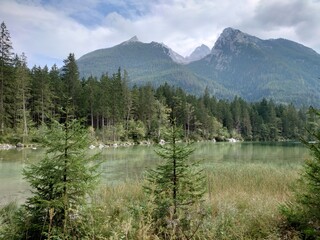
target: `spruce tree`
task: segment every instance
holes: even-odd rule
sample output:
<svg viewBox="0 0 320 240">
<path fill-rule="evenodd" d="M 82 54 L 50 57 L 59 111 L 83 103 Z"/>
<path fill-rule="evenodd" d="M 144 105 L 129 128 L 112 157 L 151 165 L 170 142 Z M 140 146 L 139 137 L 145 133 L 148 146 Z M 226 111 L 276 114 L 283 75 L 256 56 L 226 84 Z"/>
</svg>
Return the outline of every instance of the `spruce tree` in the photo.
<svg viewBox="0 0 320 240">
<path fill-rule="evenodd" d="M 164 145 L 160 145 L 160 149 L 156 152 L 165 162 L 154 170 L 149 171 L 146 178 L 147 182 L 145 189 L 146 193 L 150 196 L 153 205 L 151 213 L 156 234 L 160 237 L 166 239 L 190 239 L 195 233 L 201 222 L 201 211 L 198 210 L 203 197 L 205 185 L 202 170 L 198 170 L 197 163 L 188 161 L 188 158 L 195 150 L 188 145 L 184 145 L 177 143 L 182 135 L 180 129 L 173 126 L 168 135 L 169 143 Z"/>
<path fill-rule="evenodd" d="M 22 135 L 22 142 L 28 141 L 29 129 L 30 121 L 31 121 L 29 112 L 28 108 L 28 104 L 30 99 L 30 75 L 29 70 L 27 66 L 27 60 L 24 52 L 19 58 L 18 56 L 15 66 L 15 74 L 14 105 L 15 111 L 13 115 L 13 120 L 14 126 L 19 134 Z"/>
<path fill-rule="evenodd" d="M 64 99 L 71 99 L 72 108 L 75 113 L 78 113 L 79 109 L 78 102 L 79 104 L 79 100 L 81 93 L 81 83 L 79 77 L 79 73 L 77 64 L 75 59 L 75 55 L 72 53 L 70 53 L 67 59 L 64 60 L 64 65 L 62 68 L 62 75 L 63 89 L 62 100 L 62 104 L 65 102 Z M 61 96 L 61 93 L 58 95 Z"/>
<path fill-rule="evenodd" d="M 311 108 L 310 113 L 315 115 L 315 120 L 310 128 L 309 132 L 315 141 L 310 142 L 304 139 L 301 140 L 310 151 L 312 157 L 305 162 L 301 176 L 299 180 L 299 187 L 294 191 L 295 196 L 294 200 L 281 207 L 282 212 L 287 219 L 290 226 L 301 232 L 302 238 L 305 239 L 320 239 L 320 125 L 319 127 L 320 112 Z"/>
<path fill-rule="evenodd" d="M 37 126 L 39 126 L 45 123 L 52 116 L 52 112 L 54 108 L 53 104 L 54 97 L 53 88 L 50 82 L 50 77 L 48 67 L 46 66 L 42 69 L 39 65 L 39 67 L 34 66 L 32 70 L 31 89 L 31 93 L 32 97 L 31 102 L 31 112 L 33 119 Z"/>
<path fill-rule="evenodd" d="M 13 75 L 12 76 L 13 62 L 13 55 L 12 51 L 13 47 L 12 46 L 10 34 L 4 22 L 2 22 L 0 28 L 0 133 L 3 134 L 6 127 L 8 126 L 9 117 L 6 110 L 10 108 L 7 103 L 8 102 L 6 98 L 10 95 L 9 91 L 12 85 L 12 81 Z"/>
<path fill-rule="evenodd" d="M 86 150 L 89 144 L 87 130 L 81 125 L 80 121 L 75 119 L 69 114 L 70 110 L 64 113 L 64 122 L 61 124 L 55 121 L 53 122 L 44 139 L 47 147 L 46 155 L 44 159 L 24 170 L 24 176 L 30 184 L 32 188 L 33 196 L 28 198 L 25 205 L 26 215 L 25 224 L 27 227 L 23 231 L 27 239 L 49 239 L 55 237 L 54 239 L 81 239 L 81 229 L 78 223 L 82 221 L 81 208 L 86 204 L 86 196 L 90 192 L 97 177 L 96 169 L 98 164 L 90 164 L 91 157 L 86 156 Z"/>
</svg>

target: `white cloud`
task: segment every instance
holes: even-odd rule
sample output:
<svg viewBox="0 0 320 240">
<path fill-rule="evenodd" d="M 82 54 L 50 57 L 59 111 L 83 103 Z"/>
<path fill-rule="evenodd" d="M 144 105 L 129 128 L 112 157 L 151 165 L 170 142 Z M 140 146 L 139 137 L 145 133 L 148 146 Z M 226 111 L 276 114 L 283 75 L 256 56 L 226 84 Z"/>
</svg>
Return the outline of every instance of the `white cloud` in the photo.
<svg viewBox="0 0 320 240">
<path fill-rule="evenodd" d="M 279 1 L 273 0 L 261 0 L 255 10 L 255 16 L 251 19 L 247 19 L 245 24 L 254 32 L 265 38 L 277 38 L 281 37 L 296 41 L 313 48 L 319 52 L 320 52 L 320 24 L 319 26 L 320 18 L 320 1 L 308 0 L 300 1 L 302 0 L 283 0 Z"/>
<path fill-rule="evenodd" d="M 298 0 L 246 0 L 242 1 L 234 0 L 224 1 L 212 0 L 84 0 L 80 2 L 75 0 L 66 0 L 46 1 L 45 6 L 38 0 L 19 1 L 9 0 L 1 0 L 0 5 L 0 15 L 10 31 L 15 52 L 25 52 L 29 60 L 29 65 L 37 64 L 43 65 L 47 63 L 51 66 L 54 60 L 60 67 L 63 59 L 67 57 L 70 52 L 74 52 L 77 57 L 96 49 L 110 47 L 128 39 L 134 35 L 138 36 L 141 41 L 148 42 L 154 41 L 163 42 L 182 55 L 189 55 L 193 49 L 203 43 L 211 47 L 224 28 L 231 26 L 253 35 L 263 38 L 276 38 L 281 37 L 288 38 L 314 48 L 319 52 L 320 48 L 319 38 L 320 6 L 319 1 L 306 0 L 302 1 Z"/>
</svg>

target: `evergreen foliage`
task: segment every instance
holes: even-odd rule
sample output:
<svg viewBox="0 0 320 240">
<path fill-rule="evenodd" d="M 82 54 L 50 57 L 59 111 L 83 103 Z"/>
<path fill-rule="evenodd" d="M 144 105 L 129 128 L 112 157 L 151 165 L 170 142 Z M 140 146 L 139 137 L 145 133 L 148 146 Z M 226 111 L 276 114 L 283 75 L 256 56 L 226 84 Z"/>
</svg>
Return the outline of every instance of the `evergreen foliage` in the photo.
<svg viewBox="0 0 320 240">
<path fill-rule="evenodd" d="M 254 102 L 260 101 L 264 98 L 273 99 L 277 103 L 288 104 L 292 102 L 297 106 L 307 106 L 311 105 L 319 107 L 320 91 L 320 85 L 317 79 L 319 73 L 320 55 L 311 49 L 300 44 L 284 39 L 276 39 L 262 40 L 235 29 L 227 28 L 218 38 L 211 51 L 206 57 L 188 64 L 179 64 L 170 57 L 170 50 L 162 44 L 154 42 L 150 43 L 144 43 L 137 41 L 129 41 L 110 48 L 99 49 L 84 55 L 77 60 L 81 77 L 87 78 L 92 75 L 99 78 L 105 72 L 114 73 L 120 67 L 127 70 L 130 75 L 132 85 L 144 86 L 149 81 L 154 88 L 158 87 L 166 82 L 184 89 L 187 93 L 199 96 L 207 86 L 211 94 L 219 98 L 231 99 L 238 95 L 246 101 Z"/>
<path fill-rule="evenodd" d="M 78 66 L 77 66 L 74 54 L 70 53 L 67 59 L 64 60 L 64 65 L 62 68 L 62 73 L 61 77 L 62 81 L 62 90 L 63 88 L 62 96 L 60 92 L 60 95 L 62 98 L 62 104 L 68 102 L 67 99 L 71 99 L 72 107 L 74 111 L 78 111 L 80 110 L 76 108 L 79 106 L 79 100 L 81 93 L 81 86 L 79 78 Z"/>
<path fill-rule="evenodd" d="M 299 180 L 298 188 L 295 189 L 295 199 L 292 201 L 281 207 L 282 212 L 287 219 L 289 226 L 292 227 L 300 232 L 303 239 L 320 239 L 320 125 L 319 127 L 320 112 L 310 108 L 310 113 L 315 116 L 315 120 L 311 129 L 309 130 L 311 135 L 315 141 L 310 142 L 304 139 L 302 141 L 310 151 L 312 158 L 307 160 L 304 165 L 303 171 Z"/>
<path fill-rule="evenodd" d="M 168 137 L 169 143 L 164 145 L 160 145 L 160 149 L 156 152 L 165 162 L 154 170 L 149 171 L 146 179 L 148 183 L 145 187 L 146 193 L 148 193 L 154 206 L 151 213 L 157 234 L 164 239 L 190 239 L 195 233 L 201 223 L 201 208 L 200 204 L 205 191 L 204 177 L 201 170 L 196 167 L 197 164 L 189 162 L 188 158 L 194 150 L 187 145 L 181 145 L 178 143 L 181 136 L 179 129 L 174 126 L 171 129 Z"/>
<path fill-rule="evenodd" d="M 28 142 L 29 128 L 32 123 L 29 122 L 31 121 L 30 117 L 28 105 L 30 97 L 30 74 L 27 65 L 26 55 L 22 54 L 19 58 L 18 56 L 15 65 L 15 79 L 14 104 L 11 105 L 14 106 L 13 119 L 13 126 L 22 138 L 22 143 Z"/>
<path fill-rule="evenodd" d="M 9 112 L 10 107 L 7 103 L 10 98 L 10 90 L 13 85 L 12 83 L 13 73 L 13 56 L 11 39 L 10 34 L 4 22 L 1 23 L 0 42 L 0 131 L 3 135 L 6 127 L 10 127 L 10 119 L 8 115 L 8 110 Z"/>
<path fill-rule="evenodd" d="M 24 170 L 24 176 L 30 184 L 33 190 L 33 196 L 27 199 L 25 206 L 25 217 L 24 222 L 25 228 L 23 232 L 25 239 L 46 239 L 57 238 L 68 239 L 72 236 L 80 240 L 81 232 L 81 228 L 78 222 L 82 220 L 82 209 L 86 204 L 86 196 L 93 188 L 97 175 L 96 170 L 97 164 L 90 164 L 91 157 L 86 156 L 86 150 L 88 146 L 88 133 L 78 120 L 74 119 L 67 110 L 65 113 L 64 123 L 53 122 L 46 135 L 45 142 L 47 149 L 46 157 L 38 163 L 30 166 L 28 169 Z"/>
<path fill-rule="evenodd" d="M 53 90 L 54 88 L 50 81 L 50 77 L 48 67 L 46 66 L 43 68 L 34 66 L 31 70 L 31 91 L 32 99 L 30 102 L 30 107 L 32 114 L 32 118 L 36 125 L 39 126 L 46 123 L 49 119 L 53 117 L 54 103 L 55 94 Z"/>
<path fill-rule="evenodd" d="M 239 97 L 232 100 L 218 99 L 219 95 L 213 95 L 217 92 L 208 85 L 200 97 L 186 93 L 190 85 L 183 80 L 179 83 L 182 88 L 165 83 L 156 88 L 154 81 L 150 82 L 142 78 L 143 84 L 130 88 L 135 76 L 135 70 L 130 68 L 128 72 L 119 68 L 110 73 L 102 72 L 100 77 L 90 76 L 86 79 L 79 79 L 79 71 L 74 54 L 69 54 L 64 61 L 64 65 L 61 70 L 55 65 L 49 70 L 46 66 L 42 68 L 35 66 L 30 71 L 27 67 L 26 56 L 12 58 L 12 48 L 10 40 L 10 35 L 3 22 L 1 26 L 1 63 L 0 76 L 1 80 L 0 111 L 0 142 L 5 142 L 15 143 L 27 141 L 39 141 L 36 132 L 40 130 L 42 124 L 49 124 L 52 117 L 56 118 L 62 115 L 61 108 L 66 108 L 66 102 L 71 101 L 74 117 L 86 119 L 86 125 L 91 126 L 96 132 L 97 140 L 106 143 L 121 141 L 128 141 L 139 142 L 152 140 L 157 142 L 163 139 L 163 132 L 168 128 L 168 118 L 175 119 L 178 126 L 182 126 L 184 133 L 184 140 L 210 140 L 225 141 L 229 138 L 234 138 L 253 141 L 273 141 L 294 140 L 309 134 L 303 129 L 306 121 L 306 108 L 297 109 L 291 104 L 287 105 L 277 104 L 272 100 L 263 99 L 258 102 L 250 103 Z M 145 63 L 152 66 L 156 65 L 162 68 L 171 60 L 163 50 L 164 46 L 155 43 L 147 44 L 151 49 Z M 131 44 L 137 47 L 136 52 L 140 51 L 144 44 L 137 42 L 117 46 L 121 49 L 129 49 Z M 166 58 L 166 62 L 150 62 L 149 60 L 161 53 Z M 157 71 L 155 67 L 150 70 Z"/>
</svg>

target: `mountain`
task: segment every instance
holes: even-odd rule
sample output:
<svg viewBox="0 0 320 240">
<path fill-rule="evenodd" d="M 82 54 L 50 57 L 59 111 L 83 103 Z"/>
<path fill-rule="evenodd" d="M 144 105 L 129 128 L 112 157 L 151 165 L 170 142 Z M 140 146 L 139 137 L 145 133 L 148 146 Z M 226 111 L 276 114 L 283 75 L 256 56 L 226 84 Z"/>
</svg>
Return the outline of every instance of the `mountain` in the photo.
<svg viewBox="0 0 320 240">
<path fill-rule="evenodd" d="M 111 74 L 117 72 L 118 68 L 124 69 L 128 72 L 131 85 L 141 85 L 149 83 L 156 87 L 166 82 L 182 88 L 189 92 L 189 93 L 198 94 L 203 92 L 206 86 L 215 94 L 220 97 L 231 97 L 233 93 L 213 81 L 210 82 L 206 79 L 196 75 L 185 66 L 184 58 L 165 45 L 157 42 L 145 43 L 140 42 L 136 36 L 114 47 L 97 50 L 84 55 L 77 60 L 80 76 L 86 78 L 92 75 L 99 78 L 103 74 L 107 73 Z"/>
<path fill-rule="evenodd" d="M 188 63 L 199 60 L 203 58 L 209 54 L 211 53 L 209 52 L 211 52 L 209 47 L 203 44 L 202 45 L 196 48 L 190 55 L 191 56 L 189 56 L 185 58 Z"/>
<path fill-rule="evenodd" d="M 225 28 L 211 50 L 204 45 L 199 47 L 188 57 L 184 58 L 165 45 L 157 42 L 145 43 L 140 42 L 136 36 L 127 41 L 110 48 L 96 50 L 81 57 L 77 61 L 81 76 L 86 77 L 93 75 L 99 77 L 104 73 L 114 73 L 120 67 L 128 72 L 132 84 L 142 85 L 148 83 L 157 86 L 166 82 L 182 88 L 191 94 L 202 94 L 207 85 L 210 93 L 219 98 L 232 98 L 237 95 L 248 101 L 258 101 L 263 98 L 272 99 L 278 103 L 293 103 L 297 105 L 309 105 L 320 106 L 320 55 L 313 50 L 298 43 L 284 39 L 275 39 L 263 40 L 232 28 Z"/>
<path fill-rule="evenodd" d="M 257 101 L 263 98 L 273 99 L 279 103 L 293 103 L 296 105 L 313 105 L 320 106 L 320 84 L 319 80 L 320 70 L 320 55 L 311 49 L 295 42 L 284 39 L 277 39 L 263 40 L 232 28 L 226 28 L 221 34 L 211 51 L 211 53 L 204 58 L 193 62 L 187 65 L 188 69 L 200 77 L 213 80 L 239 96 L 249 101 Z"/>
</svg>

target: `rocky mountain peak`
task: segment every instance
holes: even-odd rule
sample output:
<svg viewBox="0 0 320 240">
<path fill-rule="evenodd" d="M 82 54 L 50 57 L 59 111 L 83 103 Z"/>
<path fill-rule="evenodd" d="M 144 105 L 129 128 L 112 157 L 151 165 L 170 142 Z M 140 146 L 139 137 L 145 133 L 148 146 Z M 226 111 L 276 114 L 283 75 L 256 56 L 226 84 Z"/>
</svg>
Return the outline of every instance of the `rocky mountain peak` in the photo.
<svg viewBox="0 0 320 240">
<path fill-rule="evenodd" d="M 140 42 L 137 36 L 136 35 L 134 36 L 128 40 L 123 42 L 122 44 L 127 44 L 136 42 Z"/>
<path fill-rule="evenodd" d="M 228 49 L 232 51 L 232 52 L 236 49 L 235 44 L 251 44 L 255 45 L 261 40 L 258 38 L 242 32 L 240 30 L 229 27 L 229 28 L 224 29 L 222 33 L 221 33 L 212 50 L 212 54 L 213 53 L 217 50 L 222 49 Z"/>
<path fill-rule="evenodd" d="M 197 47 L 186 59 L 188 62 L 196 61 L 201 59 L 209 54 L 210 54 L 210 48 L 207 46 L 203 44 L 202 45 Z"/>
<path fill-rule="evenodd" d="M 134 42 L 139 41 L 138 37 L 136 35 L 134 36 L 127 41 L 131 42 Z"/>
</svg>

